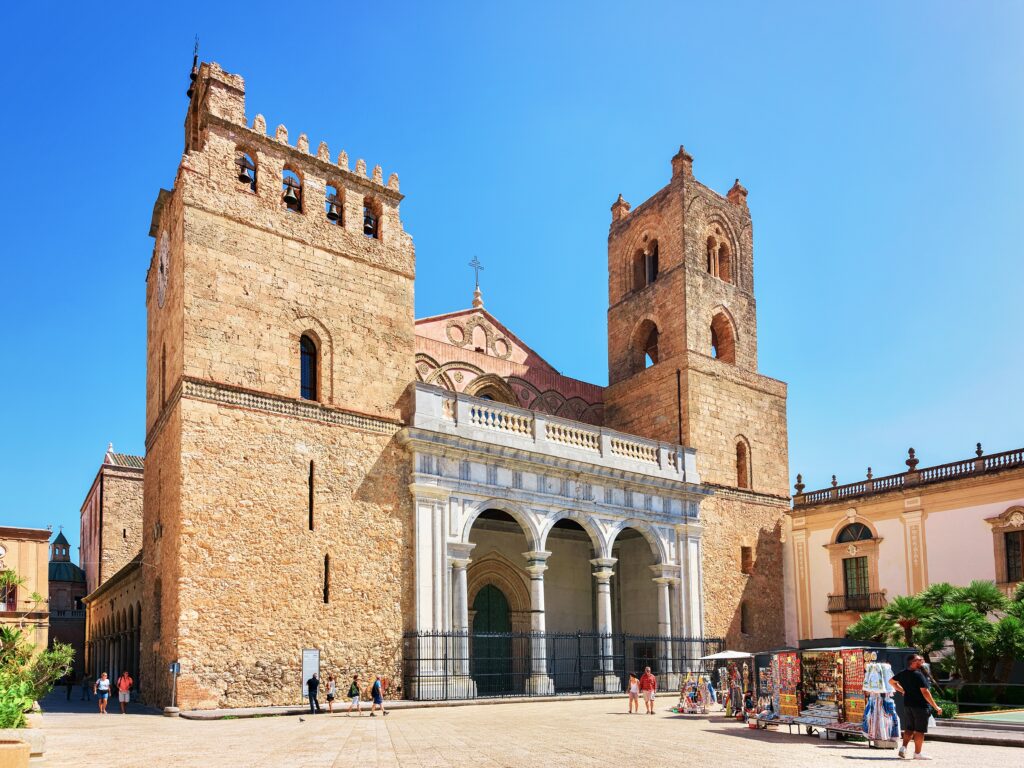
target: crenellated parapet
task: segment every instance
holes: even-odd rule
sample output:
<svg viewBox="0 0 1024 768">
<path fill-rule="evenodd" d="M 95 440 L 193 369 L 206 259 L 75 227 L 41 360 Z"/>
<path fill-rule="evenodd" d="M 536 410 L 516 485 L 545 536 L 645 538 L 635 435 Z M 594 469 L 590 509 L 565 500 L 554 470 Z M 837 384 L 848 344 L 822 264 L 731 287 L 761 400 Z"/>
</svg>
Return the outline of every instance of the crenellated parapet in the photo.
<svg viewBox="0 0 1024 768">
<path fill-rule="evenodd" d="M 396 172 L 386 178 L 379 163 L 368 174 L 366 161 L 359 158 L 351 169 L 347 152 L 341 149 L 333 163 L 327 141 L 312 142 L 304 132 L 293 139 L 283 123 L 269 131 L 267 118 L 258 113 L 249 123 L 246 118 L 244 80 L 213 63 L 201 64 L 186 118 L 186 149 L 175 183 L 175 191 L 184 196 L 186 204 L 205 209 L 323 248 L 377 263 L 411 277 L 414 270 L 412 240 L 402 226 L 398 208 L 403 197 Z"/>
</svg>

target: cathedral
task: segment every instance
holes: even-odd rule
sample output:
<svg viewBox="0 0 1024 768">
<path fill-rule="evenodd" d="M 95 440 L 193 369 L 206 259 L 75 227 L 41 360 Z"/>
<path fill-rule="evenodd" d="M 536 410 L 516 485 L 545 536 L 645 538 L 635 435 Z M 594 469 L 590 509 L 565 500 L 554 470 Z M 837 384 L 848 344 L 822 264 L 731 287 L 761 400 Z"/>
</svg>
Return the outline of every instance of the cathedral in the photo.
<svg viewBox="0 0 1024 768">
<path fill-rule="evenodd" d="M 109 614 L 116 595 L 130 587 L 131 661 L 146 702 L 163 706 L 171 699 L 170 663 L 181 664 L 175 694 L 182 709 L 293 703 L 301 699 L 304 657 L 312 650 L 323 673 L 377 672 L 389 680 L 389 695 L 420 699 L 622 690 L 623 675 L 648 664 L 669 687 L 703 654 L 723 647 L 760 651 L 784 643 L 782 520 L 788 505 L 786 384 L 758 373 L 752 225 L 744 188 L 738 182 L 723 196 L 694 179 L 691 156 L 680 147 L 667 186 L 634 208 L 620 196 L 612 206 L 608 242 L 608 382 L 606 388 L 564 376 L 486 308 L 478 286 L 470 307 L 416 320 L 414 313 L 415 256 L 412 236 L 402 228 L 399 176 L 338 153 L 246 114 L 244 80 L 208 62 L 193 70 L 182 157 L 172 189 L 158 192 L 151 225 L 154 247 L 146 278 L 147 342 L 145 461 L 137 529 L 141 552 L 87 598 L 90 614 Z M 102 631 L 90 617 L 87 641 L 89 669 L 113 671 Z"/>
</svg>

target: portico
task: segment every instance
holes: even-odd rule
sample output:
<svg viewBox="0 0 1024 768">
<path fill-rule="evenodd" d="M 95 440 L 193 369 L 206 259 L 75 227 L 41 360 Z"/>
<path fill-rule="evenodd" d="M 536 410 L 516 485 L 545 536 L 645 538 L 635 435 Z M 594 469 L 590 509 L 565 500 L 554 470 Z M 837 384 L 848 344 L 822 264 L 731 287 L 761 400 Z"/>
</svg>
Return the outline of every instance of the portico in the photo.
<svg viewBox="0 0 1024 768">
<path fill-rule="evenodd" d="M 419 655 L 417 675 L 420 682 L 443 675 L 466 678 L 464 688 L 474 696 L 480 679 L 504 676 L 533 696 L 557 692 L 566 652 L 557 645 L 573 633 L 580 633 L 573 656 L 593 663 L 585 684 L 596 691 L 621 690 L 622 633 L 638 638 L 636 657 L 656 659 L 662 685 L 676 686 L 682 657 L 693 658 L 679 640 L 703 636 L 699 504 L 710 492 L 701 486 L 693 449 L 640 438 L 417 383 L 414 422 L 401 433 L 413 458 L 412 492 L 415 500 L 416 633 L 440 641 L 440 651 Z M 420 697 L 445 696 L 436 686 L 420 686 Z M 523 657 L 521 664 L 500 661 L 505 652 Z"/>
</svg>

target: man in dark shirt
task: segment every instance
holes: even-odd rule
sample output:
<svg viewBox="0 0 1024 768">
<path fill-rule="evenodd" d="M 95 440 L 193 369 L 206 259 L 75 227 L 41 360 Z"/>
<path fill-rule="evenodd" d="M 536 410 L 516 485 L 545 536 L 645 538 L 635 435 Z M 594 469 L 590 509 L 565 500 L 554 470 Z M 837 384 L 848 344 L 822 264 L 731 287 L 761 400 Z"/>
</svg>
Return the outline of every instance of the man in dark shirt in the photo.
<svg viewBox="0 0 1024 768">
<path fill-rule="evenodd" d="M 916 654 L 910 658 L 907 669 L 897 674 L 889 681 L 893 688 L 904 696 L 903 716 L 900 721 L 903 728 L 903 742 L 898 751 L 899 758 L 906 758 L 906 748 L 912 738 L 915 745 L 914 759 L 932 759 L 922 753 L 924 738 L 927 732 L 930 706 L 938 714 L 942 714 L 942 709 L 936 703 L 930 691 L 930 683 L 923 671 L 924 658 Z"/>
<path fill-rule="evenodd" d="M 314 672 L 311 678 L 306 682 L 308 694 L 310 710 L 311 715 L 320 713 L 320 707 L 317 696 L 320 682 L 317 673 Z"/>
</svg>

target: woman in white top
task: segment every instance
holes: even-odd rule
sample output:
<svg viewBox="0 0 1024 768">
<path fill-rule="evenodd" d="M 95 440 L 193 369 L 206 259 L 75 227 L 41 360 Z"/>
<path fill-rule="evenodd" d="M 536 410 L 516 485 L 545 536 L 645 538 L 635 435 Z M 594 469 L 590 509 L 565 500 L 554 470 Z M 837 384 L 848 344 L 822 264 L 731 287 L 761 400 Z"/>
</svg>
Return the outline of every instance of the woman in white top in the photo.
<svg viewBox="0 0 1024 768">
<path fill-rule="evenodd" d="M 94 685 L 94 693 L 97 697 L 99 711 L 102 715 L 107 713 L 107 705 L 111 683 L 106 672 L 103 672 Z"/>
<path fill-rule="evenodd" d="M 337 688 L 335 677 L 332 673 L 328 677 L 326 691 L 326 696 L 329 713 L 333 713 L 333 701 L 335 700 Z"/>
<path fill-rule="evenodd" d="M 638 712 L 639 702 L 639 680 L 635 675 L 630 674 L 628 683 L 629 713 Z"/>
</svg>

